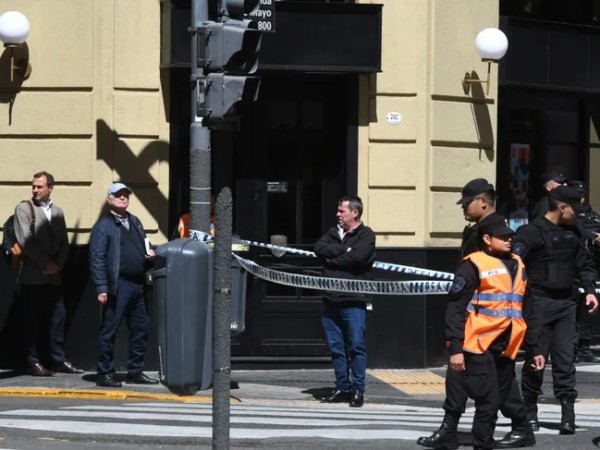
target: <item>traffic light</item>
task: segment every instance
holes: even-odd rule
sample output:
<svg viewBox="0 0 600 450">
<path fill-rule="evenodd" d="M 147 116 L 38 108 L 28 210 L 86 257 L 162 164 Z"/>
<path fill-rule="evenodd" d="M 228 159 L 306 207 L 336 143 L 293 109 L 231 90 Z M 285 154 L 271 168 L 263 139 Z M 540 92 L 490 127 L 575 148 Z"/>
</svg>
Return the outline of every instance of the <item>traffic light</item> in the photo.
<svg viewBox="0 0 600 450">
<path fill-rule="evenodd" d="M 197 116 L 208 118 L 212 120 L 226 119 L 229 117 L 234 117 L 238 115 L 242 101 L 256 101 L 261 80 L 257 77 L 227 75 L 223 73 L 209 73 L 206 78 L 201 97 L 197 103 Z"/>
<path fill-rule="evenodd" d="M 248 20 L 237 21 L 231 20 L 226 23 L 209 22 L 198 37 L 198 65 L 210 72 L 215 71 L 222 71 L 234 74 L 251 74 L 255 72 L 258 66 L 258 57 L 260 48 L 261 34 L 256 28 L 256 22 Z"/>
<path fill-rule="evenodd" d="M 239 103 L 243 100 L 256 101 L 259 85 L 259 78 L 250 76 L 257 70 L 261 39 L 261 34 L 257 29 L 257 22 L 245 18 L 259 7 L 259 0 L 222 0 L 221 22 L 207 21 L 199 28 L 197 34 L 197 67 L 203 67 L 207 74 L 198 92 L 197 107 L 197 115 L 212 120 L 220 120 L 234 117 L 240 112 Z"/>
</svg>

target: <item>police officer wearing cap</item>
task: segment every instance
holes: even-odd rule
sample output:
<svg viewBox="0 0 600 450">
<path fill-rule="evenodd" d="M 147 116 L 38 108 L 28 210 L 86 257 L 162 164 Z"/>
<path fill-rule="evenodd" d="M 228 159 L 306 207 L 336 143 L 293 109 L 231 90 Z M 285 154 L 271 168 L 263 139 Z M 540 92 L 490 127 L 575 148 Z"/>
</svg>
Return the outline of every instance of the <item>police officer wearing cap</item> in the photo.
<svg viewBox="0 0 600 450">
<path fill-rule="evenodd" d="M 529 363 L 535 355 L 541 354 L 546 359 L 551 354 L 554 395 L 561 403 L 561 421 L 559 429 L 560 434 L 573 434 L 575 430 L 574 402 L 577 397 L 574 358 L 575 348 L 577 341 L 576 322 L 577 294 L 575 283 L 576 278 L 585 294 L 585 303 L 590 313 L 597 309 L 598 302 L 594 294 L 596 274 L 591 257 L 584 247 L 581 231 L 576 225 L 576 215 L 581 195 L 574 188 L 566 186 L 558 186 L 550 193 L 548 202 L 549 210 L 545 215 L 518 229 L 512 251 L 521 257 L 526 266 L 529 279 L 525 312 L 527 325 L 526 344 L 526 360 L 522 372 L 522 392 L 527 410 L 528 420 L 534 430 L 539 429 L 537 414 L 537 403 L 543 380 L 543 370 L 534 370 Z"/>
<path fill-rule="evenodd" d="M 507 226 L 504 217 L 497 215 L 481 224 L 479 228 L 480 250 L 467 255 L 458 266 L 448 298 L 448 305 L 446 313 L 446 334 L 450 357 L 449 369 L 458 376 L 466 392 L 475 402 L 475 412 L 472 431 L 474 448 L 484 449 L 522 447 L 535 445 L 535 438 L 527 419 L 525 406 L 517 388 L 512 418 L 513 430 L 500 442 L 494 442 L 493 435 L 498 411 L 516 383 L 515 370 L 515 359 L 524 337 L 526 326 L 522 313 L 523 297 L 528 280 L 521 259 L 511 253 L 511 241 L 514 231 Z M 543 358 L 537 355 L 536 367 L 543 368 Z M 458 448 L 452 445 L 445 448 Z"/>
<path fill-rule="evenodd" d="M 579 193 L 581 197 L 581 203 L 577 217 L 577 221 L 583 232 L 585 245 L 592 257 L 598 275 L 600 267 L 600 229 L 600 215 L 594 211 L 592 207 L 587 200 L 586 186 L 582 181 L 576 180 L 568 180 L 567 185 L 576 189 Z M 600 358 L 595 355 L 590 348 L 591 338 L 592 318 L 585 303 L 585 295 L 580 295 L 578 304 L 577 315 L 577 320 L 578 342 L 575 359 L 575 363 L 584 362 L 600 363 Z"/>
<path fill-rule="evenodd" d="M 461 197 L 457 202 L 462 208 L 466 220 L 475 224 L 465 226 L 462 237 L 461 250 L 461 258 L 471 253 L 478 251 L 480 246 L 480 229 L 489 223 L 504 222 L 504 218 L 496 213 L 495 206 L 495 191 L 493 185 L 483 178 L 470 180 L 461 191 Z M 443 406 L 445 416 L 438 430 L 429 436 L 418 437 L 417 444 L 431 448 L 437 448 L 445 446 L 449 448 L 458 448 L 457 428 L 460 418 L 465 411 L 468 396 L 464 389 L 460 375 L 448 367 L 445 380 L 446 396 Z M 513 426 L 513 431 L 502 440 L 506 443 L 517 444 L 528 441 L 528 436 L 520 432 L 514 418 L 518 421 L 521 398 L 517 382 L 514 379 L 509 393 L 501 408 L 503 415 L 511 419 Z"/>
<path fill-rule="evenodd" d="M 543 217 L 549 209 L 549 195 L 557 186 L 563 185 L 567 182 L 567 178 L 560 173 L 554 172 L 541 174 L 541 179 L 545 195 L 536 202 L 533 207 L 529 216 L 530 221 L 538 217 Z"/>
</svg>

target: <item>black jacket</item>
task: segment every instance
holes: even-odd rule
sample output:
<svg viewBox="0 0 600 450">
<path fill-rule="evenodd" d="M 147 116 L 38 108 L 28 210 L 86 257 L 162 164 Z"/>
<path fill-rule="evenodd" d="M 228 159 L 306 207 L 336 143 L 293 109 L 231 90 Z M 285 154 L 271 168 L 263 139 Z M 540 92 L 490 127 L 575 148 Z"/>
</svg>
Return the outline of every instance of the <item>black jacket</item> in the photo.
<svg viewBox="0 0 600 450">
<path fill-rule="evenodd" d="M 372 280 L 372 266 L 375 260 L 375 234 L 370 228 L 361 223 L 358 227 L 346 234 L 342 240 L 339 235 L 337 227 L 333 227 L 315 243 L 315 252 L 318 258 L 324 262 L 324 275 L 333 278 Z M 338 292 L 328 291 L 324 293 L 325 300 L 336 301 L 368 301 L 369 299 L 366 295 L 346 292 Z"/>
</svg>

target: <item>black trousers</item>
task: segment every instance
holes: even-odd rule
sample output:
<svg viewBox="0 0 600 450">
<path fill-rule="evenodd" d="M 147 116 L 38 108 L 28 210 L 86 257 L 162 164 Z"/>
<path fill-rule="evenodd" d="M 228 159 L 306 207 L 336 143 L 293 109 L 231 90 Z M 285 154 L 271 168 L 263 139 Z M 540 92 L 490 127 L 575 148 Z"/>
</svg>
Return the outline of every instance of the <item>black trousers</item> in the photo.
<svg viewBox="0 0 600 450">
<path fill-rule="evenodd" d="M 61 286 L 50 284 L 22 284 L 20 288 L 20 298 L 24 303 L 25 320 L 24 333 L 24 341 L 26 356 L 26 361 L 29 367 L 41 361 L 38 352 L 39 329 L 44 329 L 44 337 L 47 341 L 52 365 L 58 365 L 65 361 L 64 345 L 65 309 Z"/>
<path fill-rule="evenodd" d="M 446 398 L 443 405 L 445 412 L 455 417 L 459 418 L 465 410 L 468 397 L 463 385 L 463 377 L 461 373 L 448 368 L 446 374 L 445 386 L 446 390 Z M 516 377 L 511 382 L 510 389 L 500 408 L 501 413 L 507 418 L 511 419 L 513 427 L 519 426 L 522 419 L 522 406 L 523 402 Z"/>
<path fill-rule="evenodd" d="M 538 341 L 538 353 L 543 355 L 546 359 L 550 353 L 552 364 L 553 388 L 555 397 L 559 400 L 573 401 L 577 398 L 574 355 L 577 342 L 576 321 L 577 303 L 572 299 L 537 298 L 534 312 L 540 325 L 540 335 Z M 522 394 L 526 403 L 537 403 L 538 396 L 542 394 L 541 388 L 543 380 L 544 371 L 536 371 L 530 367 L 529 362 L 533 356 L 528 348 L 526 360 L 522 370 Z"/>
<path fill-rule="evenodd" d="M 589 312 L 589 307 L 585 303 L 585 295 L 581 294 L 578 300 L 578 304 L 576 316 L 576 324 L 578 336 L 578 341 L 579 345 L 589 346 L 591 339 L 591 333 L 593 316 Z"/>
<path fill-rule="evenodd" d="M 475 412 L 472 430 L 473 446 L 484 449 L 490 449 L 494 448 L 493 436 L 499 409 L 505 402 L 512 390 L 516 380 L 515 371 L 515 361 L 507 357 L 501 356 L 499 352 L 489 350 L 481 354 L 465 353 L 465 371 L 458 373 L 462 380 L 462 384 L 467 395 L 475 401 Z M 526 411 L 523 400 L 520 394 L 512 400 L 516 415 L 513 419 L 513 423 L 521 427 L 526 426 Z"/>
</svg>

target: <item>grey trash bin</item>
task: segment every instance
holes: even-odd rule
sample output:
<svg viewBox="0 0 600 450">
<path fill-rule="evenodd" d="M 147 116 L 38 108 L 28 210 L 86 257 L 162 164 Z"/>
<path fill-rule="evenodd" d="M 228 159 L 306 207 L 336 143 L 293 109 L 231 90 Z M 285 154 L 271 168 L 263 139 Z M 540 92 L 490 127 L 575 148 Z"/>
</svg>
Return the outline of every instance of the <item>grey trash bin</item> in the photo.
<svg viewBox="0 0 600 450">
<path fill-rule="evenodd" d="M 160 380 L 171 392 L 181 395 L 194 395 L 196 391 L 209 388 L 212 382 L 212 254 L 207 244 L 190 239 L 178 239 L 162 245 L 156 249 L 157 255 L 165 259 L 165 267 L 155 270 L 153 274 L 153 286 L 155 305 L 154 317 L 158 346 Z"/>
</svg>

